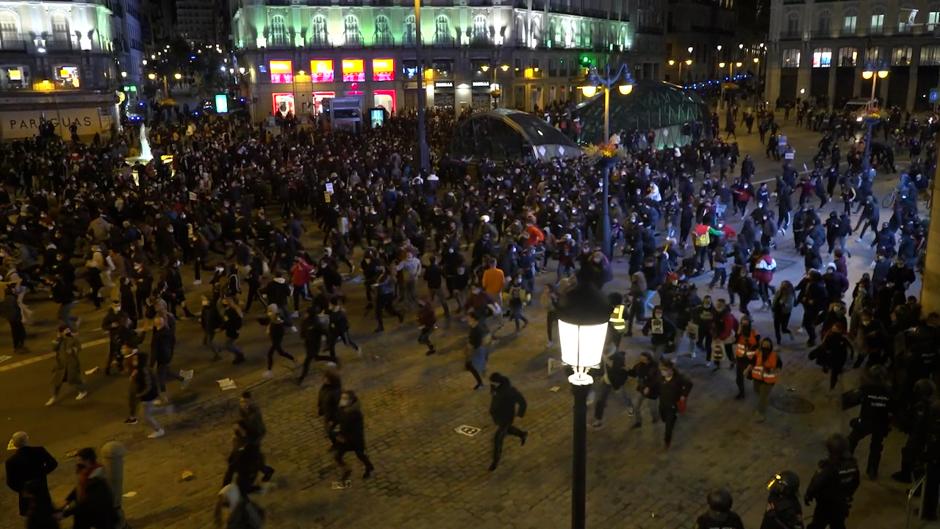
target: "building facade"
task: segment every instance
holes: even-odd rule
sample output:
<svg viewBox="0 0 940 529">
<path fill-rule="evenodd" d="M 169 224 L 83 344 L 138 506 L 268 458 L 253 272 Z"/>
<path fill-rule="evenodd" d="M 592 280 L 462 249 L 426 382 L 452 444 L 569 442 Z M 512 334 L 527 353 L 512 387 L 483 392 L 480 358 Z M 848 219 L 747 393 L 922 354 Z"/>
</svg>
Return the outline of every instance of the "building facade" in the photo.
<svg viewBox="0 0 940 529">
<path fill-rule="evenodd" d="M 139 80 L 140 54 L 134 56 L 132 42 L 139 42 L 139 25 L 125 24 L 126 4 L 136 4 L 137 0 L 123 0 L 118 4 L 104 0 L 88 1 L 0 1 L 0 138 L 6 139 L 35 136 L 41 119 L 49 120 L 57 125 L 59 133 L 67 136 L 70 124 L 77 125 L 82 136 L 109 130 L 116 117 L 117 89 L 123 84 L 132 83 L 135 75 Z"/>
<path fill-rule="evenodd" d="M 870 98 L 874 81 L 877 98 L 886 105 L 914 111 L 928 109 L 934 104 L 930 100 L 931 89 L 940 88 L 940 0 L 826 2 L 791 0 L 772 0 L 766 91 L 766 98 L 771 104 L 806 99 L 839 109 L 849 98 Z M 873 80 L 862 79 L 864 70 L 887 71 L 887 77 L 873 76 Z"/>
<path fill-rule="evenodd" d="M 738 57 L 738 45 L 743 43 L 742 31 L 738 31 L 734 0 L 669 0 L 666 39 L 666 48 L 665 79 L 676 84 L 684 84 L 715 78 L 719 69 L 718 64 L 723 62 L 743 60 L 743 51 Z"/>
<path fill-rule="evenodd" d="M 586 65 L 617 67 L 627 60 L 636 78 L 661 78 L 663 13 L 655 7 L 656 0 L 628 8 L 627 3 L 605 0 L 554 3 L 549 0 L 508 3 L 477 0 L 431 1 L 421 7 L 420 29 L 428 106 L 458 112 L 466 108 L 488 108 L 495 102 L 502 106 L 528 110 L 578 98 L 577 81 L 583 79 Z M 417 107 L 416 15 L 413 2 L 359 0 L 341 5 L 328 1 L 240 0 L 233 10 L 232 37 L 244 86 L 249 86 L 253 115 L 257 120 L 276 112 L 315 113 L 322 110 L 322 100 L 335 97 L 359 97 L 363 108 L 382 106 L 393 113 Z M 643 32 L 637 32 L 631 17 L 644 17 Z"/>
</svg>

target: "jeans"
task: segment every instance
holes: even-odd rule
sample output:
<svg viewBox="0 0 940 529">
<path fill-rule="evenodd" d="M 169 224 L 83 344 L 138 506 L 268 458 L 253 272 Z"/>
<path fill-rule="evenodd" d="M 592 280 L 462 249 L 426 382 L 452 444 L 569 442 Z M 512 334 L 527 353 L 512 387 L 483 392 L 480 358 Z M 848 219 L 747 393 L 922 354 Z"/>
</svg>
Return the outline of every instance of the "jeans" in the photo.
<svg viewBox="0 0 940 529">
<path fill-rule="evenodd" d="M 761 416 L 765 416 L 769 401 L 769 395 L 775 384 L 770 384 L 762 381 L 754 380 L 754 388 L 758 396 L 758 400 L 757 411 Z"/>
<path fill-rule="evenodd" d="M 783 333 L 793 336 L 789 329 L 789 324 L 791 313 L 789 312 L 782 312 L 775 310 L 773 312 L 773 322 L 775 335 L 778 345 L 781 341 Z"/>
<path fill-rule="evenodd" d="M 659 420 L 657 412 L 658 403 L 657 399 L 653 399 L 648 397 L 641 392 L 638 392 L 639 398 L 633 406 L 635 421 L 636 426 L 642 424 L 641 413 L 641 409 L 644 401 L 647 403 L 652 423 L 656 424 Z"/>
<path fill-rule="evenodd" d="M 611 393 L 616 392 L 620 394 L 626 406 L 632 408 L 632 403 L 625 386 L 615 389 L 609 384 L 605 382 L 599 385 L 600 387 L 596 399 L 594 416 L 595 420 L 599 421 L 603 419 L 603 415 L 607 405 L 607 401 Z"/>
<path fill-rule="evenodd" d="M 160 393 L 166 393 L 166 383 L 169 378 L 183 383 L 184 379 L 176 372 L 170 372 L 170 368 L 169 364 L 161 364 L 157 363 L 157 379 Z"/>
</svg>

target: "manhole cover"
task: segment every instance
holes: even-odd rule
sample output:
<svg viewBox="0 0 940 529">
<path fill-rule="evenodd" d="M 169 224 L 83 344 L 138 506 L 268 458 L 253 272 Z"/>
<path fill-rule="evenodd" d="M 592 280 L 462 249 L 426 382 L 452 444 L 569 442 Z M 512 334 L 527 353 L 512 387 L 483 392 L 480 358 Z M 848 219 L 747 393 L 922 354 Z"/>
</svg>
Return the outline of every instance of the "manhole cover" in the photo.
<svg viewBox="0 0 940 529">
<path fill-rule="evenodd" d="M 774 258 L 777 263 L 777 270 L 782 270 L 794 266 L 799 261 L 782 258 L 783 259 L 778 259 Z"/>
<path fill-rule="evenodd" d="M 813 404 L 807 399 L 791 394 L 778 394 L 771 397 L 770 404 L 776 409 L 786 413 L 797 414 L 805 414 L 813 412 L 815 408 Z"/>
</svg>

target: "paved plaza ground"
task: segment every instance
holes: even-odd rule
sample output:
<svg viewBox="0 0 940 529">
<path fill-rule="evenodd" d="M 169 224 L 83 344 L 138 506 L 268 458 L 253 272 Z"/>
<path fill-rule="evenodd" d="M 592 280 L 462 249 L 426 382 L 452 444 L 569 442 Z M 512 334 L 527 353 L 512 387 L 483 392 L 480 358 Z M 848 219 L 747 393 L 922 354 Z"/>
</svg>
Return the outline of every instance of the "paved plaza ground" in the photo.
<svg viewBox="0 0 940 529">
<path fill-rule="evenodd" d="M 261 379 L 266 342 L 261 325 L 247 318 L 244 345 L 250 361 L 241 367 L 209 362 L 211 353 L 201 347 L 198 322 L 180 321 L 177 367 L 197 369 L 193 386 L 175 396 L 178 412 L 166 420 L 167 436 L 148 441 L 145 426 L 124 427 L 127 379 L 91 375 L 89 398 L 77 403 L 68 395 L 52 409 L 41 406 L 48 396 L 51 360 L 34 361 L 49 350 L 55 313 L 53 304 L 33 302 L 38 314 L 28 343 L 34 352 L 0 362 L 0 436 L 23 429 L 60 459 L 61 468 L 49 476 L 54 498 L 62 499 L 74 482 L 68 451 L 117 439 L 128 446 L 124 491 L 137 493 L 123 502 L 133 528 L 209 528 L 236 417 L 237 391 L 221 392 L 214 380 L 231 376 L 241 388 L 252 387 L 269 429 L 263 448 L 269 463 L 277 469 L 272 489 L 256 500 L 266 508 L 271 529 L 362 528 L 555 528 L 569 526 L 570 508 L 572 402 L 569 385 L 561 373 L 547 374 L 546 362 L 560 353 L 546 346 L 544 312 L 537 304 L 529 309 L 530 325 L 516 335 L 508 323 L 500 332 L 487 369 L 508 375 L 529 401 L 528 413 L 517 424 L 531 433 L 525 447 L 507 439 L 503 460 L 496 472 L 488 472 L 493 429 L 488 416 L 489 393 L 471 391 L 473 379 L 462 367 L 466 330 L 463 322 L 441 323 L 434 340 L 441 354 L 425 357 L 412 316 L 401 326 L 387 323 L 384 335 L 368 334 L 374 326 L 371 317 L 364 317 L 362 285 L 346 285 L 353 336 L 364 348 L 364 358 L 340 346 L 345 386 L 356 390 L 363 404 L 368 451 L 377 471 L 370 481 L 360 480 L 361 468 L 351 453 L 347 458 L 354 471 L 351 488 L 335 491 L 330 484 L 338 478 L 315 410 L 319 377 L 313 376 L 299 389 L 288 363 L 278 357 L 273 380 Z M 800 474 L 804 491 L 818 460 L 824 456 L 823 439 L 832 432 L 846 432 L 855 411 L 843 412 L 838 405 L 840 391 L 856 386 L 859 373 L 851 370 L 837 390 L 828 391 L 828 377 L 806 358 L 803 335 L 784 342 L 781 354 L 785 364 L 766 423 L 754 422 L 755 394 L 735 402 L 734 371 L 706 369 L 703 359 L 680 358 L 678 367 L 695 382 L 687 413 L 679 418 L 673 447 L 667 453 L 662 446 L 662 429 L 645 418 L 643 428 L 634 431 L 622 401 L 612 397 L 603 430 L 588 430 L 588 525 L 596 528 L 687 529 L 703 510 L 707 491 L 720 485 L 730 489 L 747 528 L 758 527 L 766 500 L 766 484 L 774 473 L 790 468 Z M 854 529 L 905 528 L 906 489 L 887 477 L 898 468 L 902 434 L 889 435 L 878 481 L 863 480 L 848 525 Z M 104 333 L 97 330 L 102 316 L 85 303 L 75 312 L 82 317 L 83 369 L 102 363 L 106 355 Z M 789 234 L 779 239 L 777 280 L 798 281 L 804 268 Z M 758 180 L 772 179 L 778 165 L 765 159 L 756 134 L 739 138 L 741 147 L 758 161 Z M 873 251 L 851 241 L 850 281 L 854 284 L 871 262 Z M 783 125 L 801 159 L 815 152 L 817 135 Z M 0 529 L 20 527 L 13 493 L 0 494 Z M 650 341 L 640 336 L 623 340 L 631 363 Z M 758 332 L 771 331 L 770 314 L 751 304 Z M 617 260 L 615 287 L 626 290 L 626 260 Z M 287 352 L 303 356 L 300 337 L 291 334 L 286 341 Z M 454 431 L 462 424 L 481 428 L 473 438 Z M 876 193 L 893 186 L 894 176 L 881 175 Z M 8 334 L 0 334 L 0 352 L 10 350 Z M 859 447 L 860 460 L 867 456 L 867 441 Z M 180 480 L 185 470 L 195 473 L 192 480 Z M 554 272 L 540 276 L 540 285 L 554 277 Z M 703 291 L 710 274 L 696 280 Z M 794 330 L 801 315 L 797 308 L 792 319 Z M 912 528 L 937 527 L 914 521 Z"/>
</svg>

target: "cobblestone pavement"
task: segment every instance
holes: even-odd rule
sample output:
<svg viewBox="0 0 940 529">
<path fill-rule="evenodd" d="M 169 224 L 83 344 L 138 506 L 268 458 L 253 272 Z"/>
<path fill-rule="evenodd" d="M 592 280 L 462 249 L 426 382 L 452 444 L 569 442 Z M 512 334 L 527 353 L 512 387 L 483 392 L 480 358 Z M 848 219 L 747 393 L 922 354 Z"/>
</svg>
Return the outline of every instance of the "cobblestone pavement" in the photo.
<svg viewBox="0 0 940 529">
<path fill-rule="evenodd" d="M 363 528 L 551 528 L 568 526 L 570 515 L 572 396 L 562 373 L 546 374 L 546 361 L 559 353 L 546 347 L 544 312 L 534 305 L 529 311 L 531 324 L 516 335 L 509 324 L 502 328 L 488 368 L 508 375 L 529 400 L 529 412 L 517 425 L 532 432 L 525 447 L 509 438 L 500 468 L 488 473 L 493 428 L 488 416 L 489 393 L 471 390 L 473 378 L 462 369 L 465 326 L 455 321 L 448 330 L 443 323 L 433 338 L 441 354 L 425 357 L 414 324 L 388 325 L 385 335 L 364 337 L 372 322 L 361 318 L 361 288 L 350 286 L 353 334 L 364 347 L 364 359 L 340 347 L 345 385 L 358 391 L 365 412 L 367 449 L 378 470 L 371 481 L 360 480 L 361 467 L 351 454 L 346 458 L 354 470 L 351 488 L 333 491 L 331 484 L 337 477 L 315 409 L 318 378 L 313 376 L 299 389 L 281 362 L 276 379 L 262 383 L 249 376 L 238 380 L 241 387 L 253 386 L 269 430 L 263 447 L 269 463 L 277 469 L 271 491 L 259 497 L 273 529 Z M 774 473 L 788 468 L 797 471 L 805 486 L 823 453 L 822 440 L 833 431 L 845 432 L 853 413 L 840 411 L 836 391 L 829 392 L 824 375 L 806 359 L 801 337 L 783 346 L 786 367 L 774 393 L 767 423 L 754 423 L 755 395 L 734 402 L 733 371 L 706 369 L 701 359 L 680 358 L 679 367 L 695 381 L 688 412 L 679 420 L 672 450 L 663 451 L 661 425 L 652 425 L 644 414 L 644 427 L 634 431 L 621 399 L 612 398 L 604 429 L 588 431 L 588 522 L 591 527 L 643 529 L 686 529 L 704 509 L 705 494 L 715 486 L 728 486 L 747 528 L 759 526 L 768 481 Z M 51 476 L 54 498 L 63 498 L 74 480 L 65 451 L 118 438 L 129 446 L 124 488 L 137 494 L 123 501 L 132 528 L 208 528 L 230 443 L 238 392 L 204 392 L 167 421 L 167 437 L 147 441 L 144 429 L 89 422 L 85 431 L 47 441 L 64 467 Z M 904 528 L 905 489 L 883 477 L 880 481 L 863 480 L 848 526 L 861 529 Z M 792 237 L 780 238 L 778 280 L 798 278 L 803 262 L 793 255 Z M 888 437 L 881 473 L 885 477 L 898 468 L 901 438 L 896 432 Z M 854 282 L 866 268 L 872 253 L 853 244 L 850 280 Z M 624 341 L 631 362 L 649 343 L 641 335 Z M 752 140 L 742 138 L 745 151 L 753 153 L 768 178 L 773 172 Z M 770 332 L 769 313 L 753 310 L 758 331 Z M 815 141 L 810 134 L 792 133 L 791 138 L 805 143 L 804 154 Z M 0 494 L 1 512 L 14 512 L 14 498 Z M 461 424 L 482 428 L 472 438 L 455 432 Z M 22 526 L 13 515 L 0 519 L 0 529 Z M 624 261 L 617 263 L 617 288 L 625 288 Z M 853 387 L 858 373 L 850 371 L 842 385 Z M 180 481 L 183 470 L 193 470 L 195 479 Z M 802 406 L 813 408 L 807 413 L 787 413 Z M 868 443 L 862 442 L 858 454 L 865 458 Z M 295 340 L 287 350 L 301 351 Z"/>
</svg>

